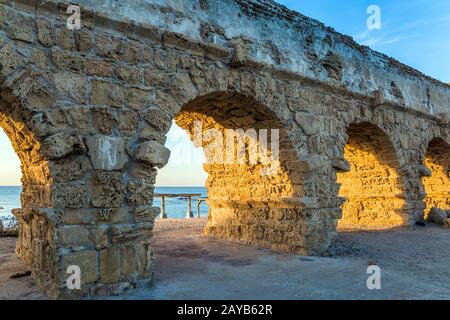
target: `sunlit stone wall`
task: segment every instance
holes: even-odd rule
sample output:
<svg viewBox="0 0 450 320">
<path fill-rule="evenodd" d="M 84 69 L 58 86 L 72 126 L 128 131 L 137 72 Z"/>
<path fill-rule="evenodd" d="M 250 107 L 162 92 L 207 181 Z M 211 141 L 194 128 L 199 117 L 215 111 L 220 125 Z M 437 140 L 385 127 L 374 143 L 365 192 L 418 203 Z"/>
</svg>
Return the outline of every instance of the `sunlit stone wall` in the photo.
<svg viewBox="0 0 450 320">
<path fill-rule="evenodd" d="M 364 165 L 355 158 L 378 159 L 374 190 L 389 193 L 363 202 L 368 210 L 357 211 L 362 220 L 391 225 L 394 210 L 408 225 L 423 218 L 427 193 L 421 178 L 431 175 L 424 162 L 429 143 L 434 137 L 450 144 L 448 116 L 449 87 L 418 72 L 358 45 L 315 21 L 291 12 L 270 1 L 169 1 L 146 1 L 122 2 L 116 15 L 110 6 L 102 6 L 96 1 L 81 1 L 82 25 L 81 30 L 69 30 L 66 26 L 68 1 L 0 1 L 0 125 L 8 134 L 22 163 L 23 179 L 22 208 L 14 212 L 21 224 L 17 252 L 43 290 L 53 298 L 74 298 L 92 295 L 118 294 L 151 284 L 153 280 L 153 254 L 151 243 L 154 221 L 160 209 L 153 206 L 154 187 L 157 170 L 167 163 L 171 152 L 164 147 L 166 136 L 173 119 L 190 132 L 193 118 L 220 129 L 280 129 L 280 167 L 271 175 L 258 175 L 260 165 L 234 165 L 206 164 L 211 211 L 206 232 L 210 235 L 291 252 L 320 255 L 325 253 L 336 236 L 336 226 L 346 208 L 353 208 L 356 198 L 339 196 L 338 174 L 350 171 L 354 178 L 368 186 L 373 181 L 364 177 Z M 359 123 L 371 124 L 383 132 L 387 142 L 377 142 L 378 133 L 364 137 L 376 146 L 364 151 L 365 143 L 347 128 Z M 224 4 L 234 19 L 245 19 L 245 27 L 213 22 L 218 4 Z M 79 265 L 81 272 L 81 290 L 70 290 L 66 284 L 68 266 Z M 123 13 L 136 14 L 135 4 L 147 3 L 146 21 L 130 21 Z M 289 33 L 259 33 L 268 21 L 288 27 Z M 182 24 L 189 18 L 192 23 L 188 29 L 171 30 L 165 22 L 172 21 L 176 13 Z M 396 204 L 387 216 L 384 211 L 367 219 L 376 209 L 395 201 L 402 202 L 400 213 Z M 449 181 L 442 180 L 439 190 L 445 193 Z M 280 41 L 291 44 L 288 51 L 281 50 Z M 390 163 L 393 152 L 388 146 L 395 150 L 396 164 Z M 343 180 L 343 194 L 349 191 Z"/>
<path fill-rule="evenodd" d="M 367 123 L 359 125 L 353 125 L 347 131 L 349 139 L 345 149 L 345 157 L 351 167 L 349 172 L 339 174 L 337 182 L 341 184 L 339 195 L 347 199 L 343 207 L 343 217 L 339 222 L 342 227 L 353 228 L 370 228 L 377 229 L 388 228 L 403 225 L 409 220 L 403 209 L 406 203 L 402 198 L 403 192 L 403 185 L 399 175 L 399 163 L 396 152 L 389 140 L 381 130 Z"/>
<path fill-rule="evenodd" d="M 430 175 L 423 177 L 423 182 L 427 196 L 426 197 L 426 204 L 425 215 L 427 216 L 431 208 L 438 208 L 442 210 L 450 210 L 450 145 L 441 139 L 434 139 L 429 143 L 425 160 L 426 167 L 430 170 Z"/>
</svg>

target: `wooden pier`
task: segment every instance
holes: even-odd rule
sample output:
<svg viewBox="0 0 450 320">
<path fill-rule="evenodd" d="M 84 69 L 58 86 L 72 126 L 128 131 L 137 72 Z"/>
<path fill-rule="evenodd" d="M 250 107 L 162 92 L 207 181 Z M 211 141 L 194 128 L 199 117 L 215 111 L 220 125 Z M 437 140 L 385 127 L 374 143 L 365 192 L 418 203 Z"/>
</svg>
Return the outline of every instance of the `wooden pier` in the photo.
<svg viewBox="0 0 450 320">
<path fill-rule="evenodd" d="M 162 193 L 160 194 L 155 194 L 155 198 L 161 198 L 161 209 L 160 218 L 163 219 L 167 219 L 168 217 L 166 212 L 165 203 L 165 198 L 187 198 L 188 202 L 188 208 L 186 214 L 186 218 L 193 218 L 194 216 L 192 210 L 192 199 L 193 197 L 197 197 L 197 218 L 200 218 L 200 207 L 201 203 L 206 201 L 208 199 L 199 194 L 192 193 L 184 194 L 168 194 Z"/>
</svg>

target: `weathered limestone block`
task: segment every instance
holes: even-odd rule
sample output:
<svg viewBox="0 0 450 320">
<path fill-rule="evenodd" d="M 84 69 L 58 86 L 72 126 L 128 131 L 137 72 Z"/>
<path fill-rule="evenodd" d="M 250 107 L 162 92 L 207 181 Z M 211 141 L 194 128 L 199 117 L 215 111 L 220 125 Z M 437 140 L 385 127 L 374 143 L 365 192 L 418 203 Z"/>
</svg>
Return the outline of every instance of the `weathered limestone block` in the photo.
<svg viewBox="0 0 450 320">
<path fill-rule="evenodd" d="M 113 129 L 118 126 L 118 122 L 116 110 L 112 109 L 108 107 L 103 106 L 101 107 L 97 107 L 93 108 L 92 114 L 93 122 L 94 127 L 102 134 L 108 135 L 112 135 Z"/>
<path fill-rule="evenodd" d="M 137 270 L 138 272 L 138 268 L 136 252 L 134 245 L 128 245 L 130 246 L 125 246 L 121 248 L 121 257 L 122 261 L 121 266 L 121 274 L 127 278 L 131 281 L 135 281 L 138 277 Z"/>
<path fill-rule="evenodd" d="M 65 50 L 71 51 L 75 49 L 75 43 L 74 34 L 72 30 L 70 30 L 64 26 L 61 26 L 55 30 L 55 38 L 56 42 L 59 46 L 60 47 Z"/>
<path fill-rule="evenodd" d="M 51 82 L 49 73 L 45 72 L 35 71 L 32 67 L 28 66 L 21 71 L 9 77 L 3 84 L 3 86 L 11 89 L 11 91 L 1 92 L 3 93 L 2 97 L 7 101 L 12 102 L 15 100 L 20 100 L 24 103 L 32 106 L 37 110 L 41 110 L 45 108 L 48 108 L 54 104 L 55 100 L 53 87 L 49 84 Z"/>
<path fill-rule="evenodd" d="M 173 97 L 174 98 L 184 104 L 188 103 L 192 99 L 198 95 L 197 86 L 193 82 L 189 73 L 183 73 L 177 72 L 171 80 L 170 85 L 170 92 Z"/>
<path fill-rule="evenodd" d="M 401 144 L 401 146 L 405 149 L 413 149 L 415 144 L 414 137 L 408 134 L 399 134 L 399 140 Z"/>
<path fill-rule="evenodd" d="M 111 77 L 113 74 L 113 70 L 112 63 L 107 61 L 97 60 L 90 60 L 85 63 L 85 68 L 86 74 L 91 75 L 93 75 L 101 77 Z"/>
<path fill-rule="evenodd" d="M 55 182 L 61 182 L 77 180 L 83 178 L 87 172 L 91 167 L 89 163 L 89 159 L 87 157 L 80 155 L 74 155 L 72 156 L 66 157 L 60 160 L 52 161 L 48 163 L 48 169 L 51 175 Z"/>
<path fill-rule="evenodd" d="M 77 209 L 71 208 L 65 208 L 63 213 L 61 216 L 60 220 L 60 224 L 65 225 L 91 225 L 95 224 L 95 209 L 87 209 L 75 208 Z"/>
<path fill-rule="evenodd" d="M 372 106 L 375 107 L 382 106 L 385 102 L 385 100 L 384 95 L 382 90 L 377 90 L 373 92 L 374 97 Z"/>
<path fill-rule="evenodd" d="M 141 43 L 139 42 L 133 41 L 129 41 L 123 44 L 123 60 L 131 64 L 137 64 L 141 62 L 142 61 L 143 53 L 143 47 Z"/>
<path fill-rule="evenodd" d="M 122 183 L 122 174 L 119 172 L 96 172 L 90 177 L 88 187 L 91 197 L 91 206 L 99 208 L 118 208 L 122 206 L 124 201 L 125 197 L 124 187 Z"/>
<path fill-rule="evenodd" d="M 110 60 L 116 61 L 120 58 L 121 46 L 122 48 L 121 39 L 112 37 L 110 35 L 104 34 L 98 34 L 94 42 L 94 49 L 97 55 L 104 57 Z"/>
<path fill-rule="evenodd" d="M 450 220 L 450 216 L 449 212 L 442 210 L 438 208 L 432 208 L 429 212 L 428 217 L 428 221 L 450 228 L 450 223 L 449 225 Z"/>
<path fill-rule="evenodd" d="M 157 170 L 151 165 L 143 162 L 133 161 L 130 165 L 130 170 L 129 170 L 131 177 L 146 179 L 150 181 L 151 181 L 153 185 L 156 181 Z"/>
<path fill-rule="evenodd" d="M 31 125 L 33 129 L 39 137 L 46 137 L 53 134 L 58 133 L 64 130 L 69 126 L 73 130 L 78 130 L 79 133 L 83 135 L 88 133 L 90 128 L 89 119 L 89 109 L 87 108 L 74 105 L 70 105 L 63 108 L 59 106 L 55 108 L 34 114 L 31 120 Z M 45 104 L 46 109 L 51 104 Z"/>
<path fill-rule="evenodd" d="M 148 281 L 152 281 L 153 277 L 153 250 L 150 245 L 148 241 L 143 241 L 137 243 L 135 247 L 137 259 L 138 267 L 138 273 L 140 277 L 144 279 L 148 279 Z"/>
<path fill-rule="evenodd" d="M 449 177 L 450 163 L 450 147 L 443 139 L 434 139 L 428 143 L 424 164 L 431 172 L 431 177 L 424 176 L 422 179 L 424 190 L 426 194 L 425 203 L 426 204 L 425 217 L 432 208 L 438 208 L 444 210 L 450 209 L 450 194 L 448 185 L 450 181 Z"/>
<path fill-rule="evenodd" d="M 111 244 L 111 230 L 110 226 L 106 225 L 102 225 L 104 226 L 97 226 L 93 228 L 90 229 L 90 239 L 96 249 L 100 250 L 109 247 Z"/>
<path fill-rule="evenodd" d="M 68 70 L 75 73 L 82 73 L 85 69 L 85 60 L 79 56 L 68 51 L 62 50 L 55 48 L 51 48 L 51 59 L 53 63 L 58 69 L 63 70 Z"/>
<path fill-rule="evenodd" d="M 56 236 L 55 241 L 59 247 L 65 248 L 69 248 L 87 246 L 91 246 L 92 242 L 90 237 L 90 233 L 87 227 L 79 225 L 73 226 L 59 226 L 56 230 Z"/>
<path fill-rule="evenodd" d="M 450 122 L 450 112 L 444 112 L 436 115 L 440 124 L 442 125 L 446 125 L 448 126 Z"/>
<path fill-rule="evenodd" d="M 139 134 L 139 138 L 145 141 L 155 141 L 163 145 L 164 145 L 166 141 L 166 137 L 167 136 L 163 135 L 147 123 L 145 122 L 140 130 Z"/>
<path fill-rule="evenodd" d="M 97 224 L 107 224 L 105 225 L 114 224 L 127 224 L 133 222 L 132 216 L 128 207 L 122 207 L 120 208 L 105 208 L 97 209 L 96 214 L 96 220 Z"/>
<path fill-rule="evenodd" d="M 0 49 L 0 57 L 1 65 L 0 72 L 1 78 L 8 76 L 12 72 L 19 69 L 23 66 L 25 62 L 25 58 L 17 53 L 12 44 L 9 43 L 5 45 Z"/>
<path fill-rule="evenodd" d="M 163 87 L 166 85 L 167 79 L 167 73 L 163 70 L 165 69 L 145 69 L 143 75 L 145 85 L 151 87 Z"/>
<path fill-rule="evenodd" d="M 298 124 L 303 130 L 308 135 L 316 134 L 320 134 L 324 129 L 324 124 L 322 119 L 323 118 L 319 116 L 314 114 L 310 114 L 302 112 L 297 112 L 295 115 L 295 120 Z"/>
<path fill-rule="evenodd" d="M 136 159 L 155 166 L 161 168 L 167 164 L 169 159 L 170 154 L 170 150 L 165 147 L 161 144 L 155 141 L 149 141 L 139 145 L 135 157 Z"/>
<path fill-rule="evenodd" d="M 333 158 L 331 162 L 332 166 L 342 172 L 349 172 L 351 171 L 351 167 L 350 163 L 346 160 L 341 158 Z"/>
<path fill-rule="evenodd" d="M 125 91 L 126 105 L 131 108 L 138 111 L 142 109 L 148 105 L 151 99 L 151 90 L 145 89 L 143 88 L 129 87 L 125 89 Z"/>
<path fill-rule="evenodd" d="M 93 47 L 93 43 L 91 35 L 92 35 L 91 31 L 90 31 L 86 29 L 80 29 L 82 30 L 78 30 L 75 34 L 75 50 L 80 51 L 78 52 L 86 53 L 90 51 Z"/>
<path fill-rule="evenodd" d="M 131 225 L 119 225 L 113 226 L 112 231 L 111 238 L 113 244 L 120 243 L 129 243 L 136 240 L 141 240 L 150 239 L 152 235 L 153 231 L 153 222 L 142 222 L 137 224 Z"/>
<path fill-rule="evenodd" d="M 170 118 L 168 115 L 158 108 L 156 108 L 152 107 L 145 110 L 142 114 L 143 119 L 151 126 L 159 132 L 164 133 L 165 133 L 169 130 L 172 123 Z"/>
<path fill-rule="evenodd" d="M 116 107 L 121 107 L 124 100 L 124 96 L 123 89 L 119 84 L 106 81 L 98 80 L 93 80 L 91 86 L 91 103 L 98 105 L 102 105 Z"/>
<path fill-rule="evenodd" d="M 99 260 L 99 265 L 100 281 L 106 284 L 119 282 L 121 274 L 120 247 L 116 246 L 113 246 L 108 248 L 101 250 Z"/>
<path fill-rule="evenodd" d="M 118 124 L 119 129 L 124 136 L 131 137 L 136 134 L 136 128 L 138 127 L 139 123 L 139 119 L 138 115 L 135 111 L 131 110 L 125 110 L 121 111 L 118 111 L 118 118 L 119 126 Z"/>
<path fill-rule="evenodd" d="M 28 184 L 30 185 L 26 185 L 22 192 L 21 197 L 21 202 L 35 205 L 40 206 L 49 207 L 53 206 L 54 201 L 52 198 L 52 194 L 50 186 L 44 186 L 32 184 Z"/>
<path fill-rule="evenodd" d="M 419 174 L 424 177 L 430 177 L 432 176 L 432 172 L 428 167 L 424 166 L 419 166 Z"/>
<path fill-rule="evenodd" d="M 23 15 L 17 15 L 15 19 L 11 21 L 7 30 L 8 35 L 11 39 L 24 41 L 27 42 L 33 42 L 35 34 L 35 21 L 32 17 L 28 17 Z"/>
<path fill-rule="evenodd" d="M 28 218 L 30 222 L 34 217 L 32 216 L 36 216 L 45 219 L 46 223 L 54 227 L 58 226 L 59 223 L 63 214 L 63 210 L 58 208 L 52 208 L 36 206 L 33 206 L 28 212 Z M 25 218 L 23 214 L 24 214 L 24 212 L 20 212 L 21 218 Z"/>
<path fill-rule="evenodd" d="M 321 169 L 321 168 L 325 168 L 328 164 L 329 165 L 327 158 L 324 157 L 318 154 L 311 154 L 306 157 L 300 160 L 292 161 L 291 164 L 293 168 L 293 169 L 297 170 L 300 172 L 308 172 Z"/>
<path fill-rule="evenodd" d="M 52 187 L 52 202 L 51 200 L 52 205 L 58 208 L 82 208 L 86 206 L 88 202 L 88 197 L 86 189 L 84 185 L 77 183 L 70 183 L 66 184 L 57 184 Z"/>
<path fill-rule="evenodd" d="M 94 135 L 86 138 L 86 145 L 88 146 L 90 158 L 94 169 L 97 170 L 113 171 L 122 169 L 128 160 L 127 154 L 125 150 L 125 142 L 122 138 L 100 135 Z"/>
<path fill-rule="evenodd" d="M 65 285 L 65 281 L 68 276 L 67 272 L 67 268 L 72 265 L 78 265 L 82 271 L 81 278 L 81 283 L 82 285 L 95 283 L 98 279 L 99 276 L 98 271 L 98 252 L 95 250 L 81 250 L 83 251 L 63 253 L 59 256 L 60 261 L 59 268 L 59 277 L 61 284 Z"/>
<path fill-rule="evenodd" d="M 55 86 L 59 93 L 63 96 L 68 97 L 76 103 L 85 103 L 87 99 L 87 89 L 84 77 L 75 73 L 68 71 L 62 71 L 54 74 L 54 82 Z"/>
<path fill-rule="evenodd" d="M 134 66 L 121 65 L 116 68 L 114 72 L 118 79 L 125 81 L 129 84 L 133 84 L 138 85 L 142 82 L 142 69 Z"/>
<path fill-rule="evenodd" d="M 147 205 L 137 207 L 134 211 L 134 216 L 137 223 L 144 222 L 153 222 L 155 219 L 160 213 L 160 208 L 158 207 L 154 207 Z"/>
<path fill-rule="evenodd" d="M 130 206 L 137 206 L 149 204 L 152 202 L 154 194 L 154 185 L 151 180 L 142 179 L 138 179 L 131 179 L 128 183 L 128 188 L 127 186 L 128 192 L 127 198 Z"/>
<path fill-rule="evenodd" d="M 2 28 L 3 30 L 4 25 L 7 20 L 7 8 L 4 4 L 0 5 L 0 28 Z"/>
<path fill-rule="evenodd" d="M 49 21 L 45 19 L 41 18 L 40 18 L 38 19 L 37 20 L 38 40 L 43 46 L 50 47 L 54 44 L 53 35 L 53 27 Z"/>
<path fill-rule="evenodd" d="M 47 158 L 56 160 L 71 154 L 80 153 L 86 152 L 86 148 L 83 141 L 81 137 L 77 132 L 71 130 L 68 130 L 55 134 L 49 137 L 43 142 L 42 149 L 42 154 Z"/>
<path fill-rule="evenodd" d="M 233 47 L 233 53 L 231 62 L 231 66 L 235 67 L 239 67 L 247 64 L 249 59 L 248 54 L 248 43 L 247 45 L 248 40 L 241 37 L 235 39 L 234 38 L 232 43 Z"/>
</svg>

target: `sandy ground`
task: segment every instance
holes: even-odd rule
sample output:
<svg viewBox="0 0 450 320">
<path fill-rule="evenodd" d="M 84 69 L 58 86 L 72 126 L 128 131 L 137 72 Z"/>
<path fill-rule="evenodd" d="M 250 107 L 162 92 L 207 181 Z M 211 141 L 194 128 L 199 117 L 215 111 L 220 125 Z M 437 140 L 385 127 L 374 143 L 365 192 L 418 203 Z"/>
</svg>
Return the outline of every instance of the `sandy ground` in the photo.
<svg viewBox="0 0 450 320">
<path fill-rule="evenodd" d="M 47 299 L 36 286 L 30 276 L 21 277 L 16 279 L 11 279 L 10 277 L 17 274 L 24 274 L 27 270 L 14 253 L 15 248 L 16 238 L 0 238 L 0 300 L 9 299 Z"/>
<path fill-rule="evenodd" d="M 113 299 L 450 299 L 450 230 L 430 225 L 424 228 L 418 227 L 375 232 L 364 231 L 352 232 L 347 230 L 340 232 L 339 239 L 331 249 L 331 257 L 304 257 L 292 254 L 278 253 L 269 250 L 255 248 L 228 241 L 202 237 L 205 219 L 179 220 L 169 220 L 157 222 L 153 244 L 155 251 L 155 284 L 153 288 L 138 291 Z M 12 274 L 25 271 L 14 254 L 14 239 L 4 237 L 0 242 L 0 299 L 34 299 L 43 298 L 29 276 L 14 280 L 8 278 Z M 382 290 L 368 290 L 366 284 L 368 278 L 367 267 L 375 263 L 381 267 Z"/>
</svg>

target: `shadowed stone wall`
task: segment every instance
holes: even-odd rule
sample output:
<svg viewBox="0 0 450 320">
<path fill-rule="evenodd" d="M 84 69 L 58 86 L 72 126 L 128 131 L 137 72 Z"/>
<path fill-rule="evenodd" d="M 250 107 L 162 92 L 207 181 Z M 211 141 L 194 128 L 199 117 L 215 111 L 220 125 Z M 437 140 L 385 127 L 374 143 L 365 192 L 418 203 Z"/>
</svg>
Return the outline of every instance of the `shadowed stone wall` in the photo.
<svg viewBox="0 0 450 320">
<path fill-rule="evenodd" d="M 22 163 L 23 181 L 22 208 L 14 212 L 21 224 L 17 252 L 42 288 L 52 297 L 71 298 L 88 295 L 117 294 L 149 284 L 153 281 L 153 255 L 150 243 L 154 221 L 159 209 L 152 206 L 156 169 L 165 166 L 171 153 L 163 146 L 172 120 L 192 134 L 192 120 L 199 120 L 205 128 L 214 127 L 220 130 L 257 128 L 280 129 L 280 166 L 274 175 L 258 175 L 258 165 L 228 165 L 206 164 L 210 212 L 206 231 L 209 235 L 302 254 L 323 254 L 336 236 L 336 226 L 344 211 L 354 205 L 355 197 L 350 196 L 336 175 L 349 171 L 353 178 L 371 185 L 357 158 L 361 156 L 389 163 L 391 169 L 373 171 L 382 190 L 389 190 L 388 200 L 398 199 L 402 223 L 409 224 L 423 218 L 429 186 L 421 180 L 440 166 L 425 162 L 427 152 L 438 155 L 437 162 L 445 163 L 449 142 L 449 87 L 387 57 L 360 46 L 319 23 L 268 1 L 138 1 L 116 4 L 81 1 L 83 29 L 71 31 L 66 28 L 68 3 L 61 1 L 4 1 L 0 2 L 0 125 L 9 136 Z M 68 265 L 81 266 L 82 290 L 67 290 L 66 283 Z M 443 185 L 429 184 L 437 206 L 448 204 L 448 180 L 440 179 Z M 358 210 L 366 222 L 391 220 L 393 213 L 370 215 L 367 210 Z M 441 140 L 440 151 L 431 142 L 434 138 Z M 215 14 L 221 7 L 227 14 Z M 278 26 L 271 31 L 265 25 Z M 340 182 L 344 188 L 339 196 Z"/>
</svg>

